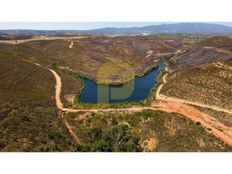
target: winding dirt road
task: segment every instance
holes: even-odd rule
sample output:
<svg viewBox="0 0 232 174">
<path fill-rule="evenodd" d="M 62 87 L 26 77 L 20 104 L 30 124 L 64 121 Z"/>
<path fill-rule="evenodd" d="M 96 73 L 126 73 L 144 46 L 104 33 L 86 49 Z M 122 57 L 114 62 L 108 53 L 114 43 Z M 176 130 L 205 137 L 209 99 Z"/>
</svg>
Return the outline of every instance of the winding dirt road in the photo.
<svg viewBox="0 0 232 174">
<path fill-rule="evenodd" d="M 54 70 L 50 69 L 47 70 L 51 71 L 54 76 L 56 80 L 55 93 L 56 105 L 59 110 L 63 110 L 64 108 L 63 109 L 63 104 L 61 100 L 60 93 L 61 95 L 62 83 L 61 78 Z"/>
<path fill-rule="evenodd" d="M 69 46 L 70 49 L 72 49 L 74 45 L 74 42 L 72 40 Z"/>
<path fill-rule="evenodd" d="M 121 111 L 140 112 L 145 110 L 149 110 L 169 112 L 177 113 L 182 115 L 195 122 L 199 122 L 205 129 L 205 130 L 209 132 L 229 145 L 232 146 L 232 128 L 229 127 L 223 124 L 213 117 L 210 116 L 187 104 L 191 103 L 193 102 L 186 101 L 181 99 L 173 100 L 166 96 L 161 95 L 160 92 L 164 84 L 161 84 L 158 88 L 157 92 L 156 93 L 156 99 L 159 100 L 159 103 L 151 106 L 141 106 L 126 108 L 122 108 L 90 109 L 80 109 L 64 108 L 61 99 L 60 95 L 62 87 L 62 83 L 61 78 L 54 70 L 48 68 L 41 65 L 40 64 L 25 60 L 27 62 L 33 63 L 33 64 L 44 68 L 48 70 L 52 73 L 55 78 L 56 82 L 55 89 L 55 95 L 56 105 L 59 110 L 63 112 L 107 112 L 116 111 L 120 112 Z M 70 126 L 68 125 L 66 120 L 65 124 L 69 131 L 76 141 L 80 143 L 79 139 L 74 134 Z M 163 77 L 163 82 L 165 83 L 167 82 L 166 78 L 167 74 Z"/>
<path fill-rule="evenodd" d="M 158 88 L 156 92 L 156 100 L 163 101 L 174 102 L 179 103 L 183 103 L 192 105 L 201 107 L 211 109 L 217 111 L 224 112 L 230 114 L 232 114 L 232 110 L 219 107 L 220 106 L 209 105 L 197 102 L 195 102 L 191 101 L 178 98 L 174 97 L 172 97 L 161 94 L 161 90 L 163 87 L 166 82 L 167 84 L 167 82 L 166 78 L 167 80 L 168 71 L 163 77 L 163 84 L 161 84 Z"/>
</svg>

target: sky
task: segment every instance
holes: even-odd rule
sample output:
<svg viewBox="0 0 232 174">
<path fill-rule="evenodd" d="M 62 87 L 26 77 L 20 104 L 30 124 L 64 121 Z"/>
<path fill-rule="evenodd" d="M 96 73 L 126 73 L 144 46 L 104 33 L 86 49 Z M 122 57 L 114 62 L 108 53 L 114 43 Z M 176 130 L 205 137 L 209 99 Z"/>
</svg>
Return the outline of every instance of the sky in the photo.
<svg viewBox="0 0 232 174">
<path fill-rule="evenodd" d="M 0 22 L 0 30 L 15 29 L 26 29 L 45 30 L 87 30 L 99 28 L 110 27 L 119 27 L 117 28 L 126 27 L 140 27 L 150 25 L 152 25 L 167 24 L 171 22 Z M 215 24 L 219 24 L 226 25 L 232 27 L 232 22 L 214 22 Z"/>
</svg>

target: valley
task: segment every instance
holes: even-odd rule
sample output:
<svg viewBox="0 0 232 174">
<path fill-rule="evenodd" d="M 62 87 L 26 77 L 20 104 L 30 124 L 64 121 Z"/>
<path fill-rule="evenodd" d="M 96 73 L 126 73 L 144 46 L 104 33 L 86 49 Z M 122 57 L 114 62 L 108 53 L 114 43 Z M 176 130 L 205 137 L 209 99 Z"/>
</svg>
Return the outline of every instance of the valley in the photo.
<svg viewBox="0 0 232 174">
<path fill-rule="evenodd" d="M 231 125 L 232 107 L 232 80 L 232 39 L 224 36 L 217 37 L 211 36 L 178 35 L 120 36 L 113 36 L 88 34 L 75 36 L 58 36 L 48 39 L 41 37 L 25 41 L 0 41 L 0 131 L 2 136 L 0 140 L 0 151 L 77 151 L 138 152 L 142 151 L 151 152 L 165 152 L 220 151 L 227 152 L 232 150 L 232 129 Z M 145 78 L 157 70 L 160 61 L 165 62 L 167 67 L 159 70 L 156 75 L 147 79 L 151 86 L 146 89 L 144 80 L 140 85 L 141 91 L 135 89 L 137 96 L 146 90 L 146 95 L 139 100 L 121 100 L 114 102 L 84 102 L 82 94 L 93 97 L 93 93 L 85 93 L 86 85 L 82 78 L 104 86 L 110 85 L 117 89 L 123 88 L 128 82 L 135 81 L 139 78 Z M 88 90 L 93 91 L 93 87 Z"/>
</svg>

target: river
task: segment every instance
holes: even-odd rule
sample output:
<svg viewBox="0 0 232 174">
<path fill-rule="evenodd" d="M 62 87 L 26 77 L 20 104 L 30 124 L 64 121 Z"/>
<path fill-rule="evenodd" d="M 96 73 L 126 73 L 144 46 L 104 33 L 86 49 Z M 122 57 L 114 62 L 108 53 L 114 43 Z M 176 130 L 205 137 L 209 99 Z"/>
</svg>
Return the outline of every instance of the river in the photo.
<svg viewBox="0 0 232 174">
<path fill-rule="evenodd" d="M 156 83 L 157 82 L 157 78 L 161 70 L 165 68 L 166 66 L 167 65 L 163 62 L 161 60 L 158 64 L 157 68 L 155 68 L 142 76 L 141 77 L 137 76 L 132 80 L 122 85 L 101 85 L 97 84 L 93 81 L 82 77 L 80 77 L 84 85 L 84 88 L 82 92 L 80 97 L 80 101 L 85 103 L 110 102 L 108 103 L 123 102 L 134 102 L 143 100 L 147 98 L 150 92 L 150 91 Z"/>
</svg>

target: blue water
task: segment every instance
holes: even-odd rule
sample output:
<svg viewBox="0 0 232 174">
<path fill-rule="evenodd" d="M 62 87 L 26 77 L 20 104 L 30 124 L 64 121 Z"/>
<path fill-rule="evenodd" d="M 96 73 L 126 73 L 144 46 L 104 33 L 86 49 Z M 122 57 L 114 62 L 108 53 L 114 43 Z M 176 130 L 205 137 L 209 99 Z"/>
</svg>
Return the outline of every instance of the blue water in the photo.
<svg viewBox="0 0 232 174">
<path fill-rule="evenodd" d="M 155 84 L 160 71 L 166 67 L 166 64 L 160 61 L 157 68 L 154 69 L 149 72 L 143 76 L 141 77 L 136 76 L 135 79 L 123 85 L 99 85 L 94 82 L 94 81 L 84 78 L 80 78 L 84 84 L 84 88 L 81 94 L 80 99 L 81 102 L 91 103 L 104 102 L 111 102 L 109 103 L 117 102 L 140 101 L 146 99 L 148 96 L 150 91 Z"/>
</svg>

